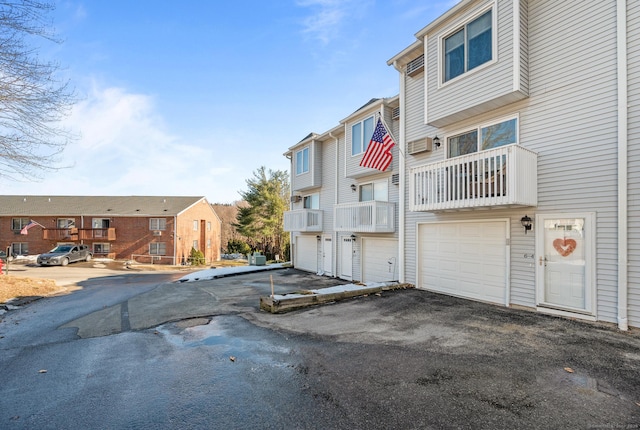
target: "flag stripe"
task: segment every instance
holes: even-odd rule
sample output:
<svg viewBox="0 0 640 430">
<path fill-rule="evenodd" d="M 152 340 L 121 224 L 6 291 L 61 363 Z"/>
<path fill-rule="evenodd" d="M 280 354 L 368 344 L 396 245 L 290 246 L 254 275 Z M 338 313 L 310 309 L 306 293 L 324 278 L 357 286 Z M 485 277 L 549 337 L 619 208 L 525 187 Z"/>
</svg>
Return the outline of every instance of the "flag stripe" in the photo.
<svg viewBox="0 0 640 430">
<path fill-rule="evenodd" d="M 395 143 L 379 118 L 375 129 L 368 147 L 360 163 L 360 166 L 367 167 L 383 171 L 387 169 L 391 163 L 393 157 L 391 153 L 391 150 Z"/>
<path fill-rule="evenodd" d="M 21 229 L 20 234 L 23 235 L 28 235 L 28 230 L 33 227 L 37 225 L 41 226 L 42 228 L 42 225 L 32 220 L 30 220 L 30 222 Z"/>
</svg>

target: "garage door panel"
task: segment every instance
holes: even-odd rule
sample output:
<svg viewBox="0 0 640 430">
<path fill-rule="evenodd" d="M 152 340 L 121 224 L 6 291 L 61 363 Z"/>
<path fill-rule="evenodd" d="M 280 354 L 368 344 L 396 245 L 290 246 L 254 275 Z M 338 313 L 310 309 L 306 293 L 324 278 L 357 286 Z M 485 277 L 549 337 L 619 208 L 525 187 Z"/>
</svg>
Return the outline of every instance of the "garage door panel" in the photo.
<svg viewBox="0 0 640 430">
<path fill-rule="evenodd" d="M 505 304 L 507 283 L 507 256 L 506 251 L 507 221 L 479 221 L 478 222 L 438 223 L 420 225 L 418 231 L 420 276 L 419 287 L 468 298 Z"/>
<path fill-rule="evenodd" d="M 476 238 L 481 238 L 483 233 L 482 231 L 478 229 L 475 225 L 461 225 L 458 230 L 457 232 L 459 237 Z"/>
<path fill-rule="evenodd" d="M 297 249 L 295 266 L 297 269 L 315 272 L 318 270 L 318 248 L 316 236 L 297 236 L 296 241 Z"/>
<path fill-rule="evenodd" d="M 398 256 L 398 239 L 393 239 L 362 238 L 362 280 L 365 282 L 386 282 L 398 279 L 397 256 Z M 437 248 L 430 252 L 437 252 Z"/>
</svg>

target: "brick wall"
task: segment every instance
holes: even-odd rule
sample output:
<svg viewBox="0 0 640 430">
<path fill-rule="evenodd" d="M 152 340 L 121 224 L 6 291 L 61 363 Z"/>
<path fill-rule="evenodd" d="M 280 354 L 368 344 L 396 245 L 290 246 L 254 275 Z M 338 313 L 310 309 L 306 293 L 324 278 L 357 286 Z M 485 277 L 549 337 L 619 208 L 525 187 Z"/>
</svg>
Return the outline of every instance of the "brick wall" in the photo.
<svg viewBox="0 0 640 430">
<path fill-rule="evenodd" d="M 106 238 L 80 239 L 80 235 L 67 237 L 57 236 L 52 239 L 45 239 L 43 227 L 38 226 L 32 227 L 26 236 L 12 230 L 12 218 L 23 218 L 36 221 L 48 229 L 57 229 L 57 220 L 63 218 L 73 220 L 76 228 L 92 229 L 93 216 L 66 215 L 39 217 L 20 216 L 0 217 L 0 249 L 4 250 L 15 243 L 22 244 L 21 248 L 28 249 L 28 255 L 35 255 L 46 252 L 62 242 L 88 244 L 94 251 L 94 244 L 109 244 L 109 253 L 100 254 L 96 253 L 94 257 L 104 257 L 127 260 L 135 256 L 136 261 L 143 263 L 151 262 L 150 251 L 150 244 L 164 244 L 165 250 L 164 257 L 154 259 L 154 263 L 173 264 L 175 255 L 176 264 L 180 264 L 183 258 L 188 259 L 194 241 L 198 240 L 198 247 L 205 255 L 205 260 L 209 263 L 220 259 L 221 241 L 221 222 L 206 200 L 202 200 L 186 210 L 176 218 L 172 216 L 159 217 L 139 216 L 118 217 L 95 216 L 109 220 L 109 227 L 115 229 L 116 240 L 110 240 Z M 165 230 L 150 227 L 150 218 L 162 218 L 166 220 Z M 196 220 L 197 230 L 193 229 Z"/>
</svg>

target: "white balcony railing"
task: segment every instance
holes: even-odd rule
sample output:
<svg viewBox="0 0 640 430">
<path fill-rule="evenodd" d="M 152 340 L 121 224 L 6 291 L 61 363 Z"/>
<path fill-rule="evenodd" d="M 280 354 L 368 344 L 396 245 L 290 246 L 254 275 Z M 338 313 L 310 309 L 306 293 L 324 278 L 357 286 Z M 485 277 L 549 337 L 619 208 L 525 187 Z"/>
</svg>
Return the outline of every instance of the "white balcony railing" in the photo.
<svg viewBox="0 0 640 430">
<path fill-rule="evenodd" d="M 299 210 L 295 210 L 284 212 L 284 230 L 290 232 L 322 232 L 323 222 L 322 210 L 303 209 Z"/>
<path fill-rule="evenodd" d="M 395 210 L 394 203 L 375 201 L 362 202 L 334 205 L 334 231 L 380 233 L 391 233 L 395 231 Z"/>
<path fill-rule="evenodd" d="M 537 206 L 537 154 L 517 144 L 513 144 L 485 151 L 453 158 L 447 160 L 410 169 L 410 195 L 409 210 L 414 211 L 434 211 L 484 207 Z"/>
</svg>

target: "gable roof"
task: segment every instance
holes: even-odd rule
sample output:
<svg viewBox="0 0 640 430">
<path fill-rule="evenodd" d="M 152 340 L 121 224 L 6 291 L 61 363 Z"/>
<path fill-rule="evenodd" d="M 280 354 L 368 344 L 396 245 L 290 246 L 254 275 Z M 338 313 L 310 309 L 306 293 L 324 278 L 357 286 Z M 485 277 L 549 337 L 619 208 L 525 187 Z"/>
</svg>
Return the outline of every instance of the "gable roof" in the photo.
<svg viewBox="0 0 640 430">
<path fill-rule="evenodd" d="M 41 216 L 84 215 L 113 217 L 114 216 L 176 216 L 203 199 L 205 197 L 159 196 L 34 196 L 30 195 L 24 196 L 6 196 L 0 196 L 0 216 Z"/>
</svg>

